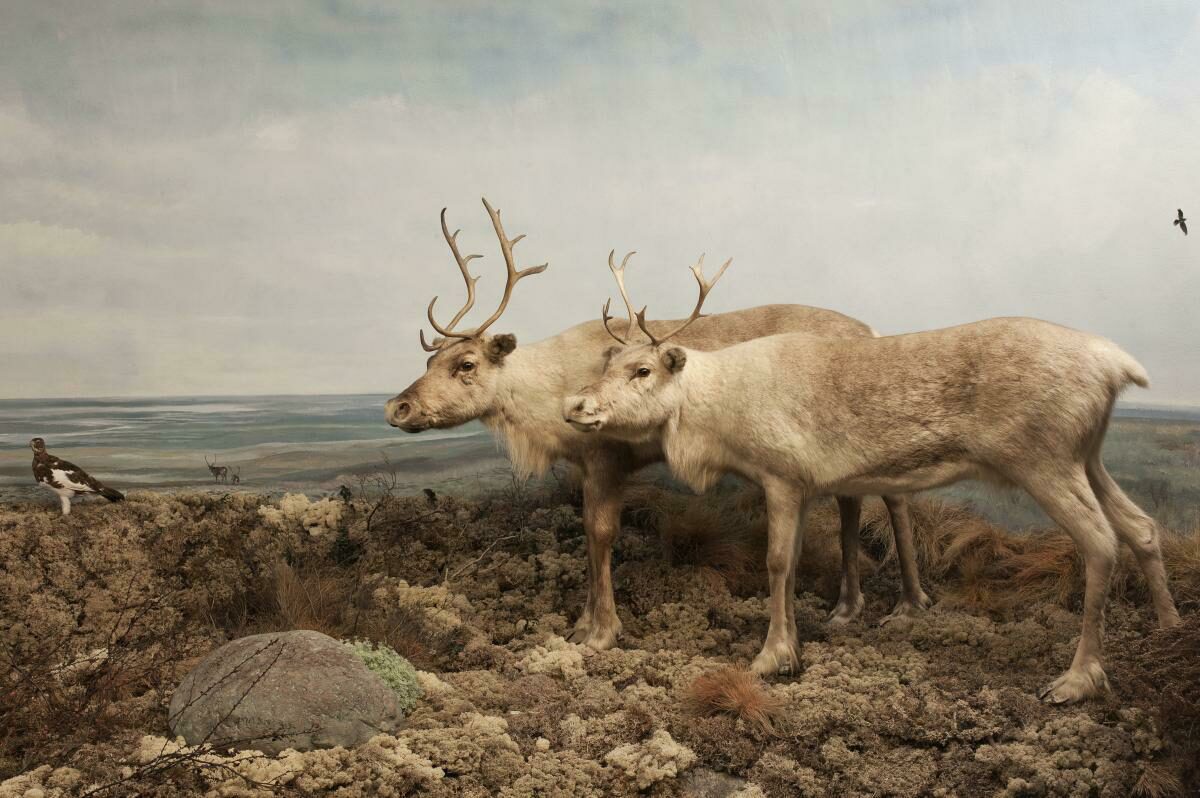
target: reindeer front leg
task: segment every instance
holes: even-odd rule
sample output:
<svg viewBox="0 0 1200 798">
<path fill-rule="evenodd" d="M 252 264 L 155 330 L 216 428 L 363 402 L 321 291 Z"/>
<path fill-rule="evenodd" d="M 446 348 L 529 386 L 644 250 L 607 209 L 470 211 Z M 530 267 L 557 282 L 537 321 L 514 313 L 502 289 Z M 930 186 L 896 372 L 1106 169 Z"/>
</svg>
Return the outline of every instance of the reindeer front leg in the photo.
<svg viewBox="0 0 1200 798">
<path fill-rule="evenodd" d="M 851 496 L 837 497 L 841 526 L 842 571 L 839 600 L 826 620 L 832 625 L 845 625 L 855 619 L 861 612 L 865 603 L 860 586 L 859 558 L 861 498 Z"/>
<path fill-rule="evenodd" d="M 781 480 L 764 480 L 768 516 L 768 543 L 767 562 L 770 590 L 770 624 L 764 646 L 751 665 L 751 670 L 760 675 L 779 673 L 786 674 L 798 672 L 800 664 L 798 633 L 794 613 L 794 602 L 788 594 L 794 587 L 794 574 L 802 543 L 801 521 L 807 508 L 806 496 L 795 487 Z"/>
<path fill-rule="evenodd" d="M 611 548 L 620 530 L 620 517 L 623 503 L 622 494 L 624 476 L 614 462 L 602 461 L 584 464 L 583 515 L 588 563 L 587 598 L 583 612 L 568 639 L 572 642 L 581 643 L 597 650 L 605 650 L 614 646 L 623 625 L 616 614 L 611 575 Z"/>
</svg>

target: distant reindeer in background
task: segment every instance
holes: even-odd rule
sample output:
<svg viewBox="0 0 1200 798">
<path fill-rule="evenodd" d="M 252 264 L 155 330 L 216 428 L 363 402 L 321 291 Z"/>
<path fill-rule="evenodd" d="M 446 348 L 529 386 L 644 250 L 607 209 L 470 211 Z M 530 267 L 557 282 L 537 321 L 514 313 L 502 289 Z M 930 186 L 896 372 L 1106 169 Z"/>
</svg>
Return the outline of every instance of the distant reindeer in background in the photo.
<svg viewBox="0 0 1200 798">
<path fill-rule="evenodd" d="M 229 470 L 227 466 L 218 466 L 209 461 L 207 456 L 205 456 L 207 466 L 214 478 L 214 482 L 228 482 Z"/>
<path fill-rule="evenodd" d="M 233 471 L 232 480 L 232 484 L 236 485 L 240 484 L 240 467 L 236 467 Z"/>
</svg>

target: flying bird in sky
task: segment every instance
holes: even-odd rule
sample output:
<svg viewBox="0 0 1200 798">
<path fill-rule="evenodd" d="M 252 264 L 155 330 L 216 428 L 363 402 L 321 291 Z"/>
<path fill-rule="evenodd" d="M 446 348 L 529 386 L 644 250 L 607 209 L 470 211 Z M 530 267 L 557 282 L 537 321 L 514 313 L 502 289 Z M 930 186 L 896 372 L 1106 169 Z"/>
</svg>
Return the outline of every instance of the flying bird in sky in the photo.
<svg viewBox="0 0 1200 798">
<path fill-rule="evenodd" d="M 98 494 L 112 502 L 123 501 L 125 497 L 122 493 L 107 487 L 80 468 L 47 452 L 43 438 L 33 438 L 30 442 L 30 448 L 34 451 L 33 472 L 36 482 L 59 495 L 63 516 L 69 515 L 71 511 L 71 500 L 74 496 L 86 494 Z"/>
<path fill-rule="evenodd" d="M 1174 220 L 1173 225 L 1179 226 L 1185 236 L 1187 235 L 1187 230 L 1186 219 L 1182 210 L 1183 209 L 1177 209 L 1178 217 Z"/>
</svg>

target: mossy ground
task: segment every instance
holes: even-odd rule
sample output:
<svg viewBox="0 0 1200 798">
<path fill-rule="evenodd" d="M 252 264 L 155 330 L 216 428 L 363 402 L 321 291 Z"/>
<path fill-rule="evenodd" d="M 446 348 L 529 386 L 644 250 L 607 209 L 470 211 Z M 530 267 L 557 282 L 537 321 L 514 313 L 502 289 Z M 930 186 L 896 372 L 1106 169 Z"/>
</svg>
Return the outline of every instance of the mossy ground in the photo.
<svg viewBox="0 0 1200 798">
<path fill-rule="evenodd" d="M 836 518 L 831 505 L 812 514 L 797 602 L 804 671 L 738 687 L 745 696 L 718 710 L 703 706 L 696 680 L 748 665 L 767 631 L 760 500 L 754 492 L 719 492 L 699 499 L 646 485 L 633 489 L 614 559 L 614 581 L 624 630 L 619 649 L 594 653 L 563 641 L 585 598 L 584 537 L 575 497 L 565 488 L 468 501 L 358 497 L 344 505 L 267 500 L 252 494 L 132 494 L 123 505 L 85 504 L 67 519 L 41 505 L 0 506 L 0 632 L 1 636 L 0 796 L 73 795 L 119 781 L 104 794 L 537 796 L 541 795 L 1171 795 L 1197 788 L 1197 707 L 1194 658 L 1199 658 L 1200 536 L 1168 539 L 1169 569 L 1186 622 L 1182 632 L 1158 634 L 1138 575 L 1125 562 L 1115 584 L 1107 625 L 1112 694 L 1078 707 L 1046 707 L 1033 694 L 1069 663 L 1078 629 L 1079 569 L 1059 533 L 1012 535 L 950 505 L 919 500 L 913 510 L 926 586 L 939 604 L 908 626 L 877 626 L 896 598 L 898 583 L 882 509 L 869 502 L 864 521 L 865 610 L 860 621 L 836 630 L 823 623 L 838 577 Z M 404 730 L 353 751 L 335 750 L 268 758 L 179 751 L 164 737 L 170 689 L 200 656 L 231 637 L 293 627 L 386 644 L 416 665 L 422 693 Z M 752 698 L 759 714 L 738 715 L 737 704 Z"/>
</svg>

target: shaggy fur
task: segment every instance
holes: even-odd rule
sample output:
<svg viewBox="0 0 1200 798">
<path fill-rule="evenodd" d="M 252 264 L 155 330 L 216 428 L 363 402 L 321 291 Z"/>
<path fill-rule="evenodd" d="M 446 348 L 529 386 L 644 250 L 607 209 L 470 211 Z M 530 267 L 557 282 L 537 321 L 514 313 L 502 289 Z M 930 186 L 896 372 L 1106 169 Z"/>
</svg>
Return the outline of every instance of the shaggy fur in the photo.
<svg viewBox="0 0 1200 798">
<path fill-rule="evenodd" d="M 1107 685 L 1100 657 L 1104 605 L 1115 561 L 1118 535 L 1134 552 L 1145 575 L 1162 626 L 1172 626 L 1180 620 L 1167 587 L 1156 525 L 1122 492 L 1103 467 L 1100 449 L 1114 401 L 1124 386 L 1149 384 L 1143 368 L 1129 355 L 1106 339 L 1033 319 L 1007 318 L 916 334 L 880 338 L 826 339 L 800 334 L 777 335 L 707 353 L 668 344 L 630 346 L 612 357 L 601 380 L 564 402 L 563 413 L 572 426 L 638 442 L 660 441 L 672 470 L 695 489 L 704 490 L 729 471 L 762 484 L 770 513 L 768 550 L 772 619 L 765 645 L 751 667 L 758 673 L 792 670 L 799 662 L 791 592 L 801 539 L 797 529 L 809 501 L 816 496 L 913 492 L 972 478 L 1022 486 L 1071 537 L 1084 558 L 1086 577 L 1083 631 L 1072 667 L 1041 693 L 1049 700 L 1062 703 L 1093 696 Z"/>
</svg>

